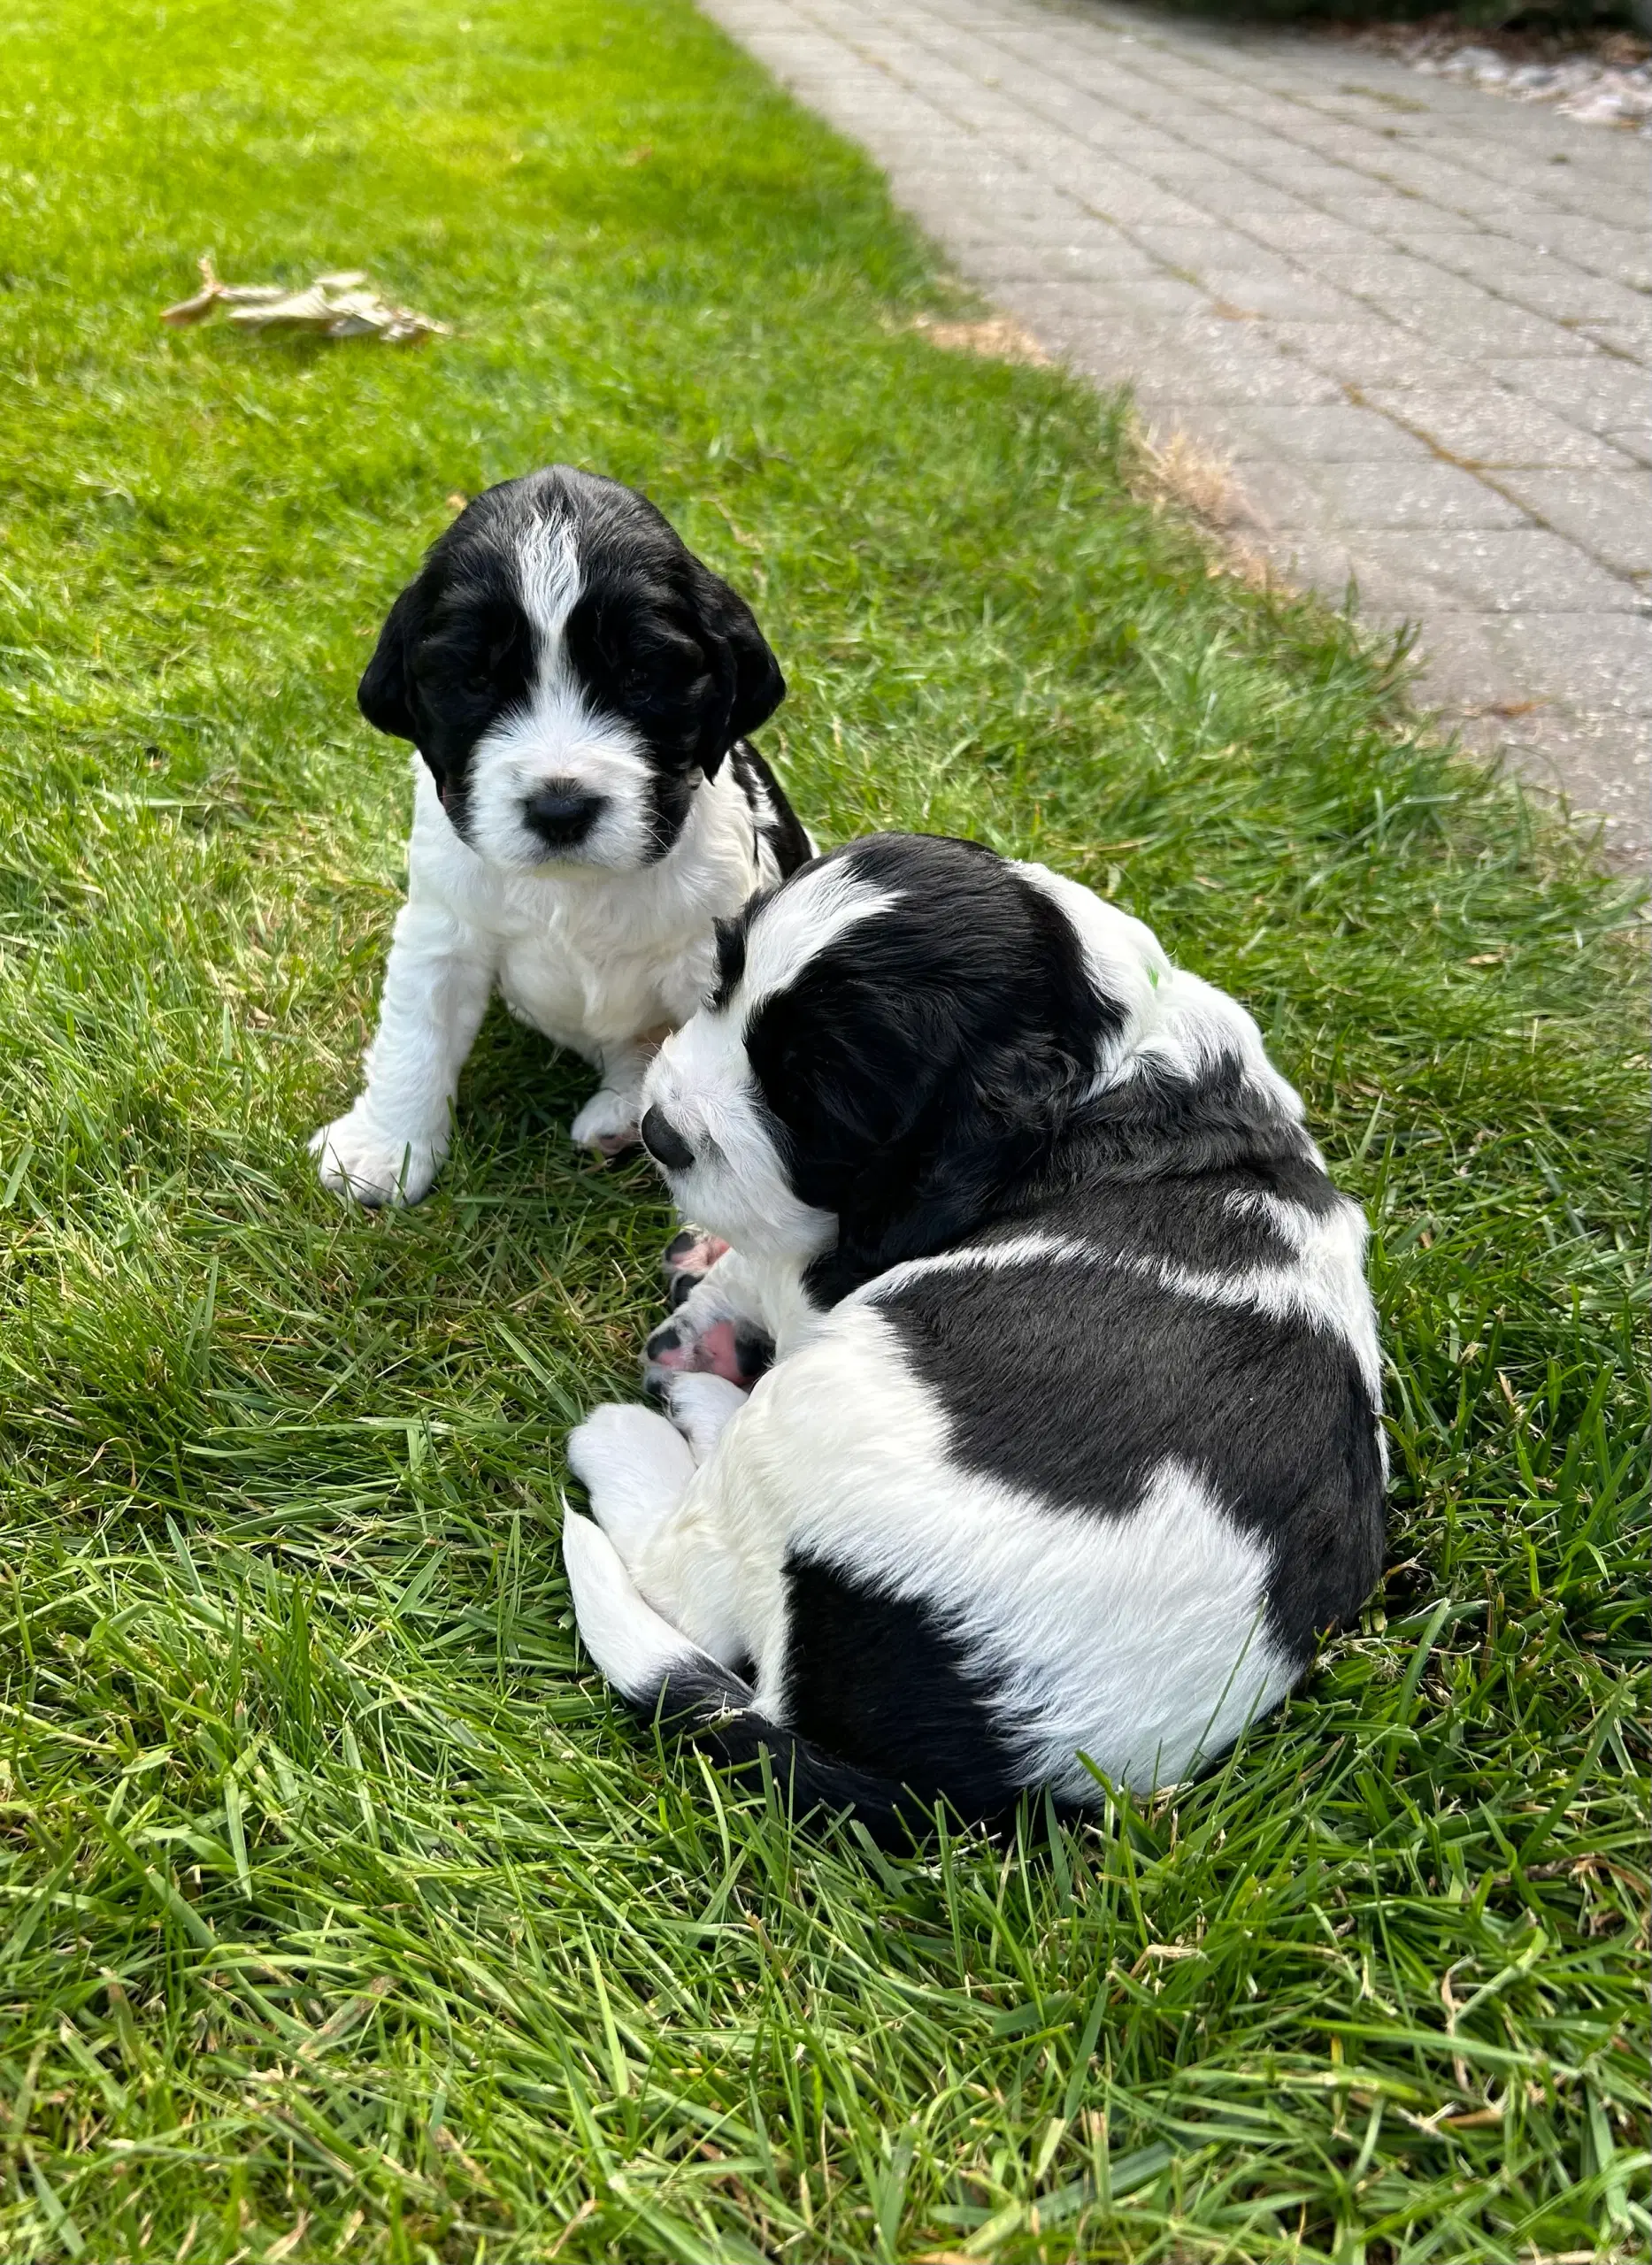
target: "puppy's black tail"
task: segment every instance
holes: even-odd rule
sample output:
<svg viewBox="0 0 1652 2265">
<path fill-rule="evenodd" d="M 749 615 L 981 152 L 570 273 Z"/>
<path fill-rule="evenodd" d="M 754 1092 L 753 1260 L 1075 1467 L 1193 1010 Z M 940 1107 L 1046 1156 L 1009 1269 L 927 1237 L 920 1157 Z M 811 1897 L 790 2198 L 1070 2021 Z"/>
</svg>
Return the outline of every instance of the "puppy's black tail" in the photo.
<svg viewBox="0 0 1652 2265">
<path fill-rule="evenodd" d="M 914 1794 L 897 1783 L 847 1763 L 758 1711 L 751 1688 L 739 1677 L 714 1662 L 696 1663 L 672 1670 L 655 1701 L 662 1719 L 692 1738 L 722 1766 L 736 1770 L 758 1770 L 765 1753 L 775 1785 L 799 1818 L 817 1810 L 855 1817 L 881 1847 L 905 1849 L 933 1826 L 933 1817 Z"/>
<path fill-rule="evenodd" d="M 901 1785 L 846 1763 L 757 1712 L 753 1690 L 742 1678 L 694 1646 L 642 1598 L 611 1542 L 592 1521 L 570 1513 L 564 1521 L 563 1548 L 581 1640 L 599 1668 L 632 1706 L 652 1718 L 656 1714 L 695 1739 L 720 1763 L 735 1770 L 757 1768 L 765 1752 L 774 1782 L 799 1817 L 816 1809 L 853 1816 L 883 1846 L 903 1848 L 924 1835 L 933 1820 L 923 1802 Z"/>
</svg>

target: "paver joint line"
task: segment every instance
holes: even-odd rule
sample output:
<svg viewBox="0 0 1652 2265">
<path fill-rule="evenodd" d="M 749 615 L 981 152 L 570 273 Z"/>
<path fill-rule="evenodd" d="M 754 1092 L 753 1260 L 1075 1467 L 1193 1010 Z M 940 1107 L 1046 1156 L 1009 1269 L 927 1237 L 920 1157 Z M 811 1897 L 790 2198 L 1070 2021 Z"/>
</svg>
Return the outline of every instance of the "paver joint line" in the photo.
<svg viewBox="0 0 1652 2265">
<path fill-rule="evenodd" d="M 1480 746 L 1503 745 L 1518 765 L 1606 820 L 1608 854 L 1625 864 L 1648 862 L 1652 653 L 1652 280 L 1643 226 L 1645 147 L 1628 136 L 1298 35 L 1170 19 L 1103 0 L 700 0 L 802 99 L 867 148 L 954 264 L 1072 366 L 1106 384 L 1131 381 L 1151 432 L 1182 431 L 1233 457 L 1279 565 L 1341 599 L 1351 571 L 1369 623 L 1415 618 L 1426 665 L 1421 687 Z"/>
</svg>

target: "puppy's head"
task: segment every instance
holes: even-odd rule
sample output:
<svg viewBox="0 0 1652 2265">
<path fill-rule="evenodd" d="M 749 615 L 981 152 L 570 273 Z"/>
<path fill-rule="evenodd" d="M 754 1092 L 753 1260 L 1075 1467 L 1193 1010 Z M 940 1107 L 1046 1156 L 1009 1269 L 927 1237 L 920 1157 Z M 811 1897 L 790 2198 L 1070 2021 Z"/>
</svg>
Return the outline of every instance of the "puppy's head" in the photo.
<svg viewBox="0 0 1652 2265">
<path fill-rule="evenodd" d="M 490 863 L 514 871 L 570 864 L 626 870 L 657 861 L 680 837 L 700 779 L 713 776 L 733 742 L 764 722 L 785 695 L 784 679 L 745 602 L 693 557 L 654 506 L 620 484 L 560 465 L 493 488 L 470 503 L 431 549 L 418 575 L 394 603 L 357 695 L 369 722 L 418 746 L 460 838 Z"/>
<path fill-rule="evenodd" d="M 1017 867 L 978 845 L 930 836 L 876 835 L 813 862 L 718 933 L 718 982 L 711 1000 L 664 1046 L 649 1075 L 641 1132 L 684 1213 L 748 1253 L 811 1261 L 811 1286 L 827 1303 L 896 1261 L 942 1248 L 992 1211 L 1009 1188 L 1044 1157 L 1096 1077 L 1097 1062 L 1127 1011 L 1097 983 L 1080 934 L 1034 869 Z"/>
</svg>

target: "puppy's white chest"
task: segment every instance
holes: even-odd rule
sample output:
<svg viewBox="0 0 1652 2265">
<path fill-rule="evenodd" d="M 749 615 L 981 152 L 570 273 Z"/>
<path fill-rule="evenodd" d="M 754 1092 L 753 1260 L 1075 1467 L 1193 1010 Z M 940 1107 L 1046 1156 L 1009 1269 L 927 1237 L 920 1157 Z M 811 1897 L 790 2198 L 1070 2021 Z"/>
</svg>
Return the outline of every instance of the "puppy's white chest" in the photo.
<svg viewBox="0 0 1652 2265">
<path fill-rule="evenodd" d="M 661 952 L 661 938 L 649 937 L 628 947 L 623 934 L 591 935 L 578 920 L 554 917 L 540 918 L 506 936 L 500 958 L 498 986 L 511 1011 L 559 1043 L 576 1047 L 593 1041 L 614 1044 L 680 1020 L 691 1009 L 709 965 L 703 971 L 684 969 L 683 960 L 695 954 Z"/>
<path fill-rule="evenodd" d="M 422 764 L 416 766 L 415 823 L 410 844 L 410 896 L 439 905 L 476 940 L 511 1011 L 557 1042 L 592 1056 L 680 1024 L 693 1012 L 710 980 L 714 959 L 713 920 L 741 906 L 758 878 L 750 818 L 736 780 L 727 772 L 698 798 L 674 852 L 657 864 L 636 869 L 587 868 L 552 873 L 508 874 L 485 863 L 453 833 Z"/>
</svg>

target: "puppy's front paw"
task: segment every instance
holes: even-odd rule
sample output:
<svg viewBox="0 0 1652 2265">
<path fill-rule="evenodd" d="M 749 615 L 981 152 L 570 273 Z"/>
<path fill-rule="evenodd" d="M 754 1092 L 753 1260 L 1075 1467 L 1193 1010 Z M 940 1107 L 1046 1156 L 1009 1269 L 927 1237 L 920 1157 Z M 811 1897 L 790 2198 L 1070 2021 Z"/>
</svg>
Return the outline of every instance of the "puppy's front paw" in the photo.
<svg viewBox="0 0 1652 2265">
<path fill-rule="evenodd" d="M 671 1240 L 661 1259 L 668 1304 L 674 1311 L 730 1248 L 725 1240 L 694 1226 L 686 1226 Z"/>
<path fill-rule="evenodd" d="M 605 1087 L 600 1089 L 577 1115 L 570 1128 L 570 1137 L 576 1145 L 591 1148 L 606 1157 L 618 1157 L 639 1144 L 639 1095 L 634 1092 L 619 1092 Z"/>
<path fill-rule="evenodd" d="M 676 1372 L 668 1375 L 663 1394 L 671 1422 L 688 1441 L 696 1463 L 703 1463 L 713 1453 L 727 1424 L 748 1405 L 747 1388 L 712 1372 Z"/>
<path fill-rule="evenodd" d="M 665 1393 L 672 1376 L 684 1373 L 710 1374 L 749 1390 L 773 1363 L 773 1340 L 748 1321 L 720 1317 L 696 1327 L 681 1311 L 650 1332 L 644 1347 L 645 1385 L 651 1393 Z"/>
<path fill-rule="evenodd" d="M 307 1146 L 317 1160 L 323 1185 L 370 1208 L 419 1202 L 433 1185 L 445 1149 L 426 1140 L 396 1140 L 363 1117 L 358 1108 L 314 1133 Z"/>
</svg>

